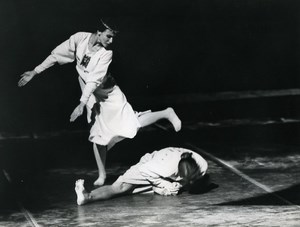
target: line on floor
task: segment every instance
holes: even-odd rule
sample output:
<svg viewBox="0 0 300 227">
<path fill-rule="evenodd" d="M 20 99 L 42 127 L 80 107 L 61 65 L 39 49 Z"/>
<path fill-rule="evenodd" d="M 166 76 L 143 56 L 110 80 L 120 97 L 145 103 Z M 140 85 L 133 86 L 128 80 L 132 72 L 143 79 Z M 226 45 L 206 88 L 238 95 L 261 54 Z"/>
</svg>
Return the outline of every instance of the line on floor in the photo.
<svg viewBox="0 0 300 227">
<path fill-rule="evenodd" d="M 168 128 L 158 123 L 154 123 L 155 126 L 163 130 L 168 131 Z"/>
<path fill-rule="evenodd" d="M 233 172 L 244 179 L 258 187 L 269 193 L 273 195 L 282 201 L 289 205 L 292 205 L 298 207 L 296 208 L 300 208 L 300 206 L 297 205 L 289 201 L 277 194 L 270 188 L 263 184 L 250 177 L 242 172 L 223 160 L 219 158 L 218 158 L 211 154 L 205 151 L 190 143 L 186 143 L 186 145 L 194 149 L 194 150 L 207 157 L 218 164 L 219 164 Z"/>
<path fill-rule="evenodd" d="M 239 92 L 233 91 L 218 92 L 210 93 L 200 93 L 176 94 L 153 96 L 142 96 L 130 97 L 131 100 L 136 103 L 142 102 L 143 103 L 151 103 L 155 102 L 157 104 L 164 104 L 168 103 L 168 105 L 176 103 L 177 104 L 183 104 L 187 105 L 187 104 L 212 101 L 229 100 L 240 100 L 247 99 L 273 97 L 279 97 L 296 96 L 300 95 L 300 88 L 290 88 L 292 89 L 268 90 L 259 90 L 237 91 Z"/>
<path fill-rule="evenodd" d="M 32 214 L 26 209 L 24 207 L 21 202 L 17 199 L 16 198 L 16 202 L 19 208 L 27 220 L 31 225 L 31 226 L 36 227 L 40 227 L 40 226 L 34 218 Z M 10 176 L 6 170 L 4 169 L 3 168 L 3 173 L 5 177 L 10 184 L 12 184 L 12 180 Z"/>
</svg>

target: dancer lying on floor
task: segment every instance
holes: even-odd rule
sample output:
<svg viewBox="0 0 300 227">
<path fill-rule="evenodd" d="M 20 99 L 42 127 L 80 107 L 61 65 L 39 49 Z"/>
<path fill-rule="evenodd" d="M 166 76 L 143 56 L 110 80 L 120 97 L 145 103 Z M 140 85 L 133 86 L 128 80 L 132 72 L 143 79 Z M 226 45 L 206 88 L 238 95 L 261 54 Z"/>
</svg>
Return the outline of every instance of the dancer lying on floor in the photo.
<svg viewBox="0 0 300 227">
<path fill-rule="evenodd" d="M 169 147 L 156 151 L 145 154 L 136 165 L 134 165 L 122 175 L 111 185 L 106 185 L 89 192 L 86 191 L 84 187 L 84 180 L 81 179 L 76 181 L 75 185 L 75 189 L 77 196 L 77 204 L 80 205 L 99 200 L 105 200 L 122 195 L 132 194 L 141 192 L 152 191 L 158 194 L 166 196 L 171 195 L 177 195 L 180 191 L 185 190 L 194 193 L 206 190 L 210 184 L 209 178 L 206 172 L 207 172 L 208 165 L 205 159 L 193 151 L 184 148 Z"/>
<path fill-rule="evenodd" d="M 107 151 L 115 144 L 125 138 L 134 138 L 140 128 L 147 126 L 161 119 L 165 119 L 171 122 L 176 132 L 181 129 L 181 122 L 172 108 L 167 108 L 163 110 L 154 112 L 148 111 L 137 113 L 127 101 L 126 97 L 117 84 L 112 76 L 108 71 L 109 66 L 112 60 L 113 51 L 109 48 L 118 32 L 113 24 L 108 21 L 100 21 L 98 29 L 94 33 L 86 32 L 79 32 L 71 36 L 69 39 L 57 46 L 45 60 L 33 70 L 23 73 L 18 83 L 20 87 L 24 86 L 29 82 L 37 75 L 56 64 L 64 64 L 76 61 L 76 67 L 79 77 L 78 77 L 82 92 L 79 105 L 74 110 L 70 118 L 71 123 L 78 117 L 83 114 L 84 106 L 87 110 L 87 119 L 91 126 L 89 138 L 89 141 L 93 143 L 93 149 L 99 173 L 98 178 L 94 183 L 95 186 L 100 186 L 104 184 L 106 177 L 105 163 Z"/>
</svg>

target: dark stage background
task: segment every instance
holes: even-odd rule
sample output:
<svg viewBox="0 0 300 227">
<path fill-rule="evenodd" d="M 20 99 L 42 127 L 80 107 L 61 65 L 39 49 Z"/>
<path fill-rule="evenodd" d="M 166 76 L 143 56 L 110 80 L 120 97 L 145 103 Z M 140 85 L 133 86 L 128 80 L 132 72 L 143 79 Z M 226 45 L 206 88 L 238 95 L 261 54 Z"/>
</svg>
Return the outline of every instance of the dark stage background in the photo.
<svg viewBox="0 0 300 227">
<path fill-rule="evenodd" d="M 17 88 L 19 77 L 24 71 L 32 69 L 44 60 L 51 50 L 74 33 L 80 31 L 95 31 L 101 17 L 111 16 L 118 20 L 121 32 L 114 44 L 114 71 L 118 83 L 136 110 L 147 108 L 160 108 L 168 105 L 168 103 L 145 102 L 137 101 L 136 97 L 157 97 L 157 100 L 166 95 L 178 95 L 189 98 L 189 94 L 204 94 L 213 95 L 218 92 L 232 91 L 237 92 L 253 90 L 270 90 L 299 88 L 299 1 L 279 0 L 211 0 L 203 1 L 153 0 L 149 1 L 139 0 L 129 1 L 119 0 L 28 0 L 24 1 L 0 0 L 0 24 L 1 34 L 0 38 L 1 56 L 0 67 L 1 71 L 0 96 L 0 133 L 22 133 L 26 132 L 87 129 L 84 116 L 74 124 L 69 124 L 69 116 L 79 101 L 80 91 L 74 64 L 53 67 L 36 78 L 24 88 Z M 249 113 L 249 117 L 255 117 L 261 113 L 266 116 L 279 110 L 292 115 L 297 114 L 297 97 L 287 99 L 270 99 L 262 101 L 241 101 L 226 103 L 196 103 L 186 109 L 192 112 L 198 109 L 203 109 L 198 117 L 209 118 L 203 112 L 211 112 L 214 119 L 238 117 L 242 111 Z"/>
</svg>

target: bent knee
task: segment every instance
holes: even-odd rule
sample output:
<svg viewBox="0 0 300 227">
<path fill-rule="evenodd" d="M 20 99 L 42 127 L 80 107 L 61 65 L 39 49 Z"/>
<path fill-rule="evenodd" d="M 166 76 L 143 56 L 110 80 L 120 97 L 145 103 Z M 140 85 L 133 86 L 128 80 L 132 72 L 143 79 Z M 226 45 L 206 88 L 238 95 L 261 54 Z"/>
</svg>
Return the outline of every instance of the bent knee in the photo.
<svg viewBox="0 0 300 227">
<path fill-rule="evenodd" d="M 118 193 L 124 193 L 128 192 L 134 188 L 135 187 L 131 184 L 126 183 L 122 182 L 114 182 L 112 186 L 114 190 Z"/>
</svg>

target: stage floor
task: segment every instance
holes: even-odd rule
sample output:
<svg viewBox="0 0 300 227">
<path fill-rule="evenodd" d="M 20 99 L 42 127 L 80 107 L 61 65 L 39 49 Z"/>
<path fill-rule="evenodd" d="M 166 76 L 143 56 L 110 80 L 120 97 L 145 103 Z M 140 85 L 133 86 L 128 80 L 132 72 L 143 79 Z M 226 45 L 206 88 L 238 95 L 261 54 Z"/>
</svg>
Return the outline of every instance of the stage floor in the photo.
<svg viewBox="0 0 300 227">
<path fill-rule="evenodd" d="M 205 194 L 191 195 L 185 192 L 177 196 L 165 197 L 153 194 L 139 194 L 121 197 L 106 201 L 97 202 L 77 207 L 74 186 L 76 179 L 83 178 L 87 189 L 92 189 L 92 183 L 97 178 L 96 164 L 93 157 L 92 146 L 87 140 L 87 132 L 49 134 L 37 135 L 21 138 L 11 138 L 0 141 L 1 155 L 1 172 L 0 183 L 1 189 L 0 226 L 121 226 L 300 226 L 300 158 L 299 123 L 265 124 L 248 124 L 236 125 L 230 124 L 213 126 L 200 124 L 196 122 L 184 122 L 182 131 L 178 133 L 173 132 L 172 128 L 165 122 L 160 123 L 142 130 L 133 140 L 125 140 L 118 144 L 109 152 L 107 161 L 108 177 L 107 183 L 111 183 L 131 165 L 137 162 L 143 154 L 169 146 L 183 147 L 192 149 L 207 159 L 212 180 L 218 187 Z"/>
</svg>

